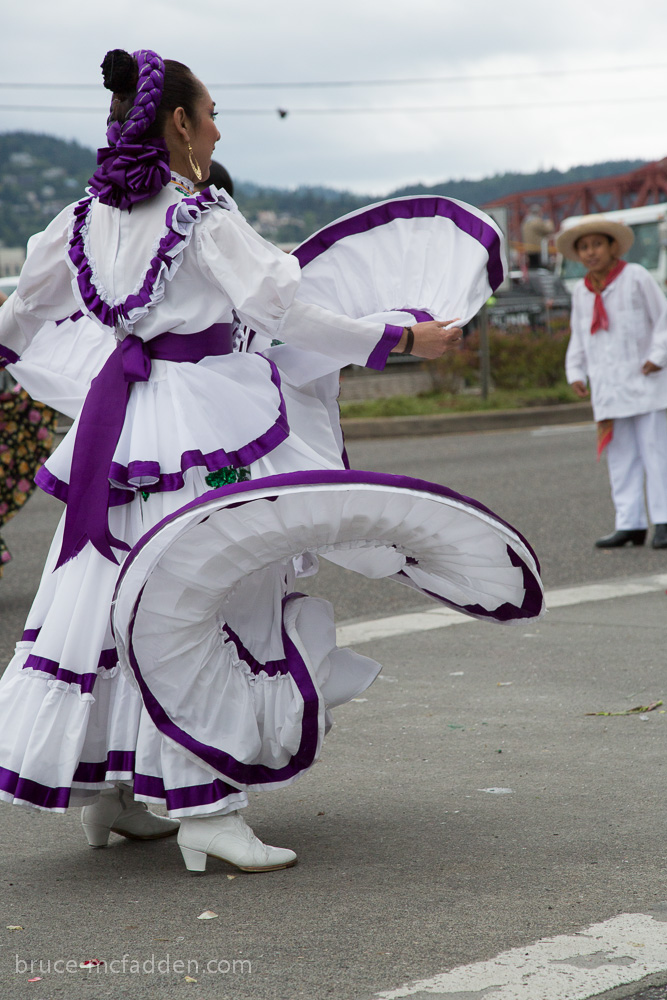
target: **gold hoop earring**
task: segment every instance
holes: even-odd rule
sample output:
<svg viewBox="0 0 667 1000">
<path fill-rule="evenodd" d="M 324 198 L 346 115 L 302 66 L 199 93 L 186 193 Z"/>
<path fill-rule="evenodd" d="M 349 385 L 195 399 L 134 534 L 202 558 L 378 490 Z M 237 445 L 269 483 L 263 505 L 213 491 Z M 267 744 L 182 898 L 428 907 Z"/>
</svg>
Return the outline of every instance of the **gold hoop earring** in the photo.
<svg viewBox="0 0 667 1000">
<path fill-rule="evenodd" d="M 188 142 L 188 150 L 189 160 L 190 166 L 195 176 L 197 181 L 202 181 L 202 171 L 194 155 L 190 142 Z"/>
</svg>

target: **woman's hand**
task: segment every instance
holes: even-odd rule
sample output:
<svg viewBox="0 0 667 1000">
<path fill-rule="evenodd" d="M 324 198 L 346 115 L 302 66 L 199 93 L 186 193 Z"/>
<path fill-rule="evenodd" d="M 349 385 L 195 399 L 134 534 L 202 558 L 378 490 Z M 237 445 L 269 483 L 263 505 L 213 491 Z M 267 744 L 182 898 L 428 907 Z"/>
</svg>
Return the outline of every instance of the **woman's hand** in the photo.
<svg viewBox="0 0 667 1000">
<path fill-rule="evenodd" d="M 436 359 L 453 347 L 462 339 L 462 331 L 457 327 L 445 328 L 458 321 L 458 318 L 452 320 L 423 322 L 412 325 L 414 341 L 410 354 L 414 356 L 426 359 Z M 403 335 L 394 349 L 394 353 L 402 353 L 407 343 L 407 334 L 404 329 Z"/>
<path fill-rule="evenodd" d="M 588 390 L 584 382 L 580 381 L 576 381 L 571 383 L 571 387 L 577 396 L 582 399 L 587 399 L 589 395 Z"/>
</svg>

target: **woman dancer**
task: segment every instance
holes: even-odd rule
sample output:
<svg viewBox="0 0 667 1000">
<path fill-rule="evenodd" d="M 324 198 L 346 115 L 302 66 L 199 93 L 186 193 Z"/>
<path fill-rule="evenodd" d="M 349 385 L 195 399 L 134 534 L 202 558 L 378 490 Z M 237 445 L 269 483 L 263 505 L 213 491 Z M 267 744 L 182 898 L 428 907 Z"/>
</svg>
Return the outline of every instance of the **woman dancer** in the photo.
<svg viewBox="0 0 667 1000">
<path fill-rule="evenodd" d="M 391 350 L 434 359 L 460 338 L 460 330 L 430 319 L 407 328 L 340 316 L 298 301 L 299 263 L 263 241 L 245 222 L 228 197 L 212 188 L 194 197 L 194 183 L 207 173 L 218 135 L 213 101 L 203 84 L 184 66 L 143 49 L 132 56 L 116 49 L 103 60 L 104 85 L 113 92 L 107 149 L 101 149 L 89 196 L 59 214 L 32 250 L 17 291 L 0 312 L 0 357 L 16 364 L 46 322 L 82 313 L 116 338 L 116 346 L 93 383 L 75 425 L 39 475 L 39 486 L 67 503 L 25 631 L 0 686 L 0 793 L 6 801 L 61 812 L 71 805 L 83 805 L 82 822 L 90 846 L 105 846 L 111 830 L 130 838 L 153 839 L 174 834 L 182 818 L 179 841 L 187 866 L 202 871 L 209 854 L 247 870 L 266 871 L 294 864 L 295 852 L 262 844 L 237 812 L 248 803 L 243 781 L 227 780 L 159 729 L 140 688 L 120 668 L 108 617 L 120 564 L 128 550 L 165 517 L 222 483 L 302 469 L 341 469 L 340 445 L 326 404 L 282 381 L 276 363 L 259 354 L 229 353 L 238 320 L 266 336 L 329 359 L 331 366 L 354 363 L 382 369 Z M 223 653 L 233 663 L 242 691 L 231 715 L 249 725 L 233 735 L 238 756 L 262 753 L 285 727 L 292 708 L 268 668 L 272 644 L 282 636 L 282 604 L 294 578 L 284 563 L 242 585 L 253 641 L 265 644 L 260 674 L 252 674 L 257 661 L 225 632 Z M 189 676 L 186 698 L 207 717 L 207 693 Z M 148 812 L 146 802 L 166 802 L 169 819 Z M 271 718 L 276 728 L 268 737 L 259 731 Z M 313 632 L 322 636 L 328 624 L 317 618 Z"/>
</svg>

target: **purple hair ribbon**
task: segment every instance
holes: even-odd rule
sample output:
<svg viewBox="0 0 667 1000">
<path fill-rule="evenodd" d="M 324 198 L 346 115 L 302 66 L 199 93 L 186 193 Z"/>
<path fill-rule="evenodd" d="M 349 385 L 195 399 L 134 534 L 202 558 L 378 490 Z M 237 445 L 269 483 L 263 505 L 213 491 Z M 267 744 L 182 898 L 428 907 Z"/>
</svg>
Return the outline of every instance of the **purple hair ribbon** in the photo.
<svg viewBox="0 0 667 1000">
<path fill-rule="evenodd" d="M 164 62 L 158 54 L 150 50 L 138 50 L 132 54 L 137 61 L 138 73 L 137 88 L 132 107 L 123 122 L 112 121 L 107 130 L 108 147 L 99 149 L 97 158 L 98 168 L 89 181 L 91 191 L 103 203 L 117 208 L 130 210 L 132 205 L 152 197 L 170 181 L 169 151 L 163 138 L 153 138 L 142 141 L 141 137 L 155 120 L 162 95 L 164 83 Z"/>
</svg>

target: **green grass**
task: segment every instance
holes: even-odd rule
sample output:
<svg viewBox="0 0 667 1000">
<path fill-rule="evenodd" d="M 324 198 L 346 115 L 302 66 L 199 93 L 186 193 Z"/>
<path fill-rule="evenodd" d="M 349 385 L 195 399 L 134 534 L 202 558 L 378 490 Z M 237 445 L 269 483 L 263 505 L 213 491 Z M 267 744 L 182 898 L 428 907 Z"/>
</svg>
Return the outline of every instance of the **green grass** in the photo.
<svg viewBox="0 0 667 1000">
<path fill-rule="evenodd" d="M 397 396 L 360 402 L 341 403 L 341 413 L 344 418 L 365 418 L 395 416 L 428 415 L 464 412 L 501 410 L 535 406 L 554 405 L 579 401 L 565 382 L 555 386 L 546 388 L 507 390 L 493 390 L 486 401 L 479 395 L 466 395 L 443 393 L 432 393 L 415 396 Z"/>
</svg>

